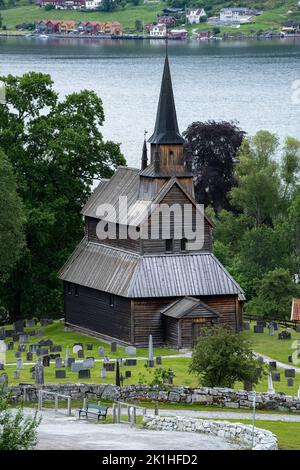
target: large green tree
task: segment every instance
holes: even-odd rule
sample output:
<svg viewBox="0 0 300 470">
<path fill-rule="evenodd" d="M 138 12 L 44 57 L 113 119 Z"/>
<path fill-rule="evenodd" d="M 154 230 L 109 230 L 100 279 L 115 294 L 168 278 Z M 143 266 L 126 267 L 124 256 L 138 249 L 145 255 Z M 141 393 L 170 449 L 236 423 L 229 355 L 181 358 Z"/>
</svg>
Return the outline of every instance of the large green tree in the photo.
<svg viewBox="0 0 300 470">
<path fill-rule="evenodd" d="M 189 368 L 189 372 L 198 375 L 200 385 L 211 387 L 233 387 L 236 381 L 258 383 L 263 373 L 263 366 L 256 361 L 248 341 L 242 334 L 236 333 L 229 328 L 221 325 L 217 325 L 210 328 L 204 328 L 195 348 L 193 352 L 192 359 Z"/>
<path fill-rule="evenodd" d="M 25 240 L 23 228 L 25 220 L 24 209 L 21 199 L 17 192 L 17 188 L 16 179 L 14 174 L 12 165 L 4 153 L 0 149 L 0 283 L 6 279 L 15 263 L 21 255 L 21 251 L 24 246 Z"/>
<path fill-rule="evenodd" d="M 83 235 L 83 221 L 79 211 L 90 194 L 94 178 L 110 177 L 117 166 L 125 163 L 118 144 L 104 140 L 100 129 L 104 122 L 104 113 L 101 99 L 92 91 L 84 90 L 69 95 L 60 101 L 53 87 L 53 83 L 49 75 L 31 72 L 19 77 L 10 75 L 1 78 L 6 84 L 6 93 L 7 105 L 0 108 L 0 143 L 13 165 L 17 180 L 19 192 L 24 202 L 27 220 L 26 231 L 26 249 L 1 294 L 13 317 L 55 313 L 61 312 L 62 289 L 57 277 L 57 272 L 77 243 Z"/>
</svg>

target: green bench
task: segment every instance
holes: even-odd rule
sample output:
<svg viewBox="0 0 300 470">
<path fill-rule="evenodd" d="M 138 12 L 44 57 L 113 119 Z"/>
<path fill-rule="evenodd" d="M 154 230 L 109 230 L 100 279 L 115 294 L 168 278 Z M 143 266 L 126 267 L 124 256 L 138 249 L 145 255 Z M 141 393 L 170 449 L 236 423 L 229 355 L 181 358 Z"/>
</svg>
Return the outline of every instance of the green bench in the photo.
<svg viewBox="0 0 300 470">
<path fill-rule="evenodd" d="M 108 409 L 108 407 L 100 406 L 97 405 L 92 403 L 89 403 L 86 407 L 79 410 L 79 420 L 83 414 L 87 419 L 89 415 L 90 416 L 93 417 L 97 417 L 97 420 L 106 420 L 107 413 Z"/>
</svg>

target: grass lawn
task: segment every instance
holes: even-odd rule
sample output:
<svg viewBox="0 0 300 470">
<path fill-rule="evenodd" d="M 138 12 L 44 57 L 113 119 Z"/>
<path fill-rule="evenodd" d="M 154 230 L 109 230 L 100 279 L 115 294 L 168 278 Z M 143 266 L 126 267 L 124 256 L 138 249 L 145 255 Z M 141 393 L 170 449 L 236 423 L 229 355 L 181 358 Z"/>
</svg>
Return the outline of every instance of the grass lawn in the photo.
<svg viewBox="0 0 300 470">
<path fill-rule="evenodd" d="M 17 24 L 29 22 L 37 22 L 45 19 L 49 19 L 83 21 L 92 21 L 109 22 L 115 20 L 121 23 L 123 28 L 134 28 L 135 21 L 139 20 L 145 23 L 154 22 L 157 17 L 157 14 L 161 12 L 165 5 L 164 3 L 160 2 L 159 3 L 145 4 L 138 6 L 134 6 L 131 4 L 127 4 L 125 8 L 119 9 L 112 12 L 84 12 L 68 10 L 55 10 L 45 11 L 45 9 L 35 5 L 20 6 L 15 8 L 1 11 L 3 18 L 3 23 L 9 31 L 13 31 Z"/>
<path fill-rule="evenodd" d="M 264 328 L 264 333 L 254 333 L 253 329 L 254 323 L 253 321 L 250 326 L 250 330 L 243 333 L 249 338 L 251 342 L 253 350 L 259 353 L 264 354 L 276 360 L 289 365 L 292 367 L 294 365 L 288 362 L 288 356 L 292 355 L 295 350 L 292 346 L 295 341 L 298 340 L 300 341 L 300 334 L 291 329 L 292 340 L 278 340 L 278 333 L 284 329 L 280 327 L 277 333 L 276 331 L 274 336 L 269 336 L 269 332 L 268 328 Z M 300 368 L 300 360 L 298 366 Z M 300 351 L 300 345 L 299 348 Z"/>
</svg>

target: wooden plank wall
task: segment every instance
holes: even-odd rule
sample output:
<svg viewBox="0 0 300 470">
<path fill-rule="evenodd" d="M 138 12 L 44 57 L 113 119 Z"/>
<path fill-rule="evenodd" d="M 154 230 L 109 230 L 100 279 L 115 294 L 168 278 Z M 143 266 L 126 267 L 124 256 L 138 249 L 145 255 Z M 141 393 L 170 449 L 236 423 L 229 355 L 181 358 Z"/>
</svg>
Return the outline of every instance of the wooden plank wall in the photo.
<svg viewBox="0 0 300 470">
<path fill-rule="evenodd" d="M 101 240 L 97 237 L 96 228 L 99 221 L 98 219 L 87 217 L 86 220 L 86 232 L 88 236 L 88 240 L 93 242 L 98 243 L 104 244 L 113 247 L 128 250 L 135 252 L 140 252 L 140 240 L 133 240 L 129 238 L 125 239 L 109 239 Z M 116 230 L 116 234 L 118 237 L 118 224 Z"/>
<path fill-rule="evenodd" d="M 238 314 L 236 311 L 236 302 L 237 296 L 217 296 L 203 297 L 199 297 L 204 303 L 216 310 L 220 315 L 219 322 L 221 323 L 230 325 L 234 330 L 239 330 Z"/>
<path fill-rule="evenodd" d="M 168 299 L 152 299 L 134 300 L 134 344 L 148 346 L 149 334 L 152 334 L 154 344 L 164 344 L 164 331 L 163 316 L 160 312 L 162 308 L 175 300 L 175 299 L 170 298 Z"/>
<path fill-rule="evenodd" d="M 178 331 L 178 320 L 175 319 L 171 317 L 164 316 L 163 320 L 163 324 L 165 333 L 165 341 L 166 345 L 167 345 L 174 348 L 178 348 L 179 345 L 178 340 L 179 342 Z"/>
<path fill-rule="evenodd" d="M 72 294 L 68 294 L 67 289 L 67 283 L 65 283 L 65 318 L 67 323 L 71 323 L 100 333 L 106 335 L 123 340 L 130 343 L 131 308 L 131 304 L 130 300 L 119 296 L 114 296 L 114 306 L 110 307 L 110 299 L 109 294 L 82 286 L 78 286 L 78 296 L 75 296 L 74 285 L 72 287 Z"/>
</svg>

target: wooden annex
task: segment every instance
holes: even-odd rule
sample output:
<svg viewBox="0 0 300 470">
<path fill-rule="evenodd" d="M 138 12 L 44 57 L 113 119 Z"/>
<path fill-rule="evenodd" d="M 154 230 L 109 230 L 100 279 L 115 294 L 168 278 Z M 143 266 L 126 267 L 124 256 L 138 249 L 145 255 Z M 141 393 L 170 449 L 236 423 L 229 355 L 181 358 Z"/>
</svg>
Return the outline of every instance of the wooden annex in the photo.
<svg viewBox="0 0 300 470">
<path fill-rule="evenodd" d="M 202 328 L 218 322 L 229 325 L 237 331 L 241 330 L 244 292 L 212 253 L 213 224 L 205 214 L 201 213 L 204 225 L 202 242 L 190 243 L 183 228 L 183 222 L 172 209 L 168 221 L 160 215 L 160 206 L 186 208 L 190 227 L 198 231 L 197 218 L 200 210 L 195 201 L 192 168 L 192 156 L 185 151 L 183 137 L 179 134 L 168 58 L 166 56 L 154 132 L 150 139 L 150 155 L 149 162 L 146 140 L 144 143 L 140 169 L 124 167 L 119 167 L 111 179 L 101 181 L 82 210 L 85 221 L 85 236 L 61 270 L 59 275 L 64 284 L 65 314 L 65 323 L 76 329 L 97 335 L 107 340 L 115 339 L 122 344 L 147 345 L 150 333 L 155 344 L 183 348 L 192 347 L 200 336 Z M 98 239 L 100 224 L 115 234 L 114 238 Z M 110 204 L 115 211 L 116 219 L 108 213 L 99 215 L 99 208 L 104 204 Z M 119 204 L 119 196 L 126 197 L 127 207 L 126 212 Z M 136 237 L 122 235 L 135 232 Z M 153 237 L 153 226 L 156 232 Z"/>
</svg>

